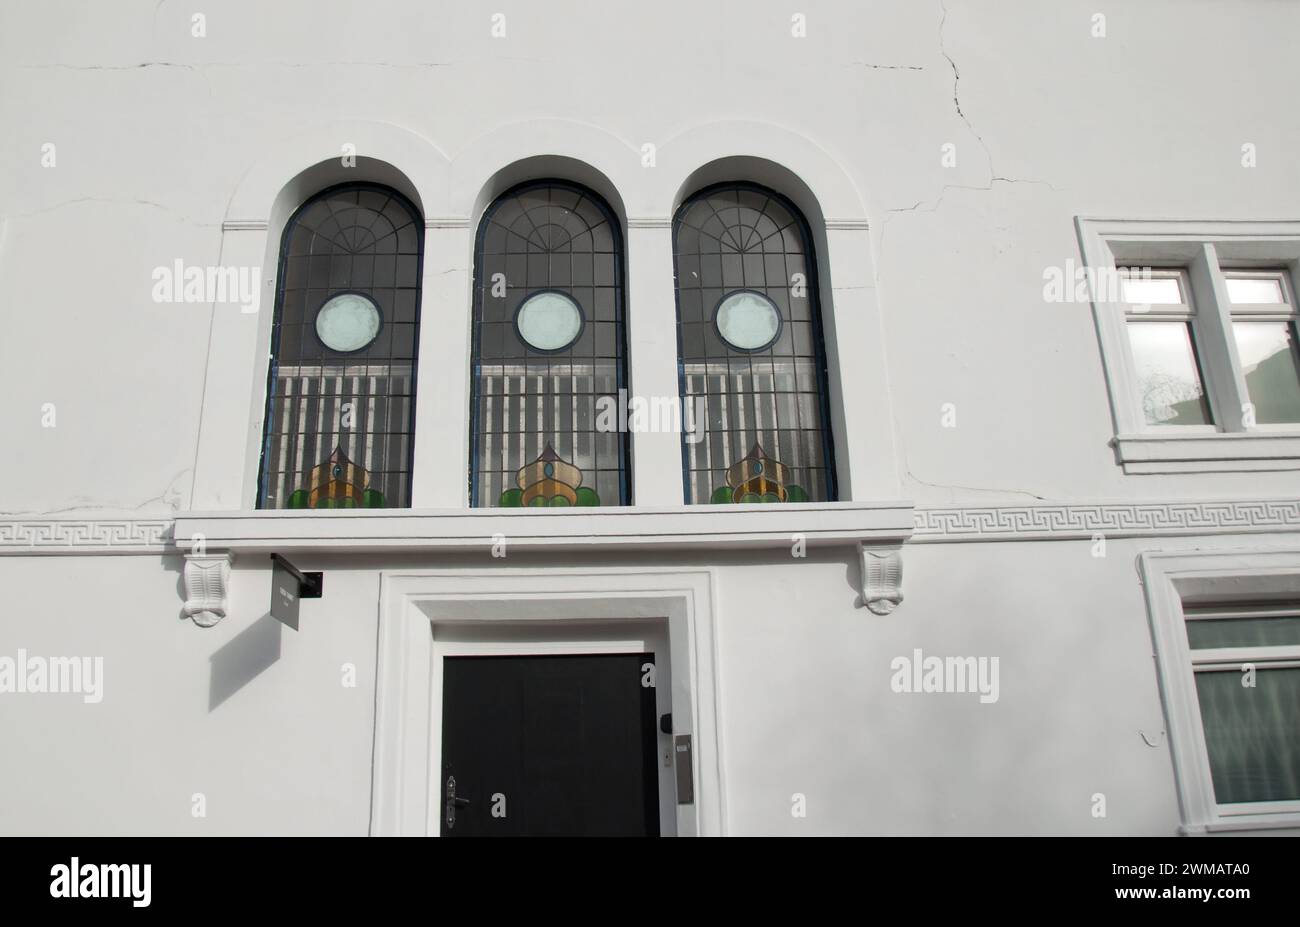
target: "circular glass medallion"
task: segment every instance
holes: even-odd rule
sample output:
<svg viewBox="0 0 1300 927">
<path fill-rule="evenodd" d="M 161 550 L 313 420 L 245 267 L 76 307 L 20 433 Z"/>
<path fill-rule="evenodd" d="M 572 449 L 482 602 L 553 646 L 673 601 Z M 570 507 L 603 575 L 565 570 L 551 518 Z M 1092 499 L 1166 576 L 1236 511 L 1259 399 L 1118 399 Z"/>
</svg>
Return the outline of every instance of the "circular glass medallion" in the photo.
<svg viewBox="0 0 1300 927">
<path fill-rule="evenodd" d="M 520 338 L 532 348 L 545 352 L 560 351 L 570 346 L 581 334 L 584 322 L 581 310 L 572 298 L 559 291 L 549 290 L 535 293 L 527 298 L 518 309 L 515 318 L 515 328 Z"/>
<path fill-rule="evenodd" d="M 354 353 L 363 349 L 375 340 L 382 325 L 382 316 L 375 302 L 363 294 L 351 292 L 337 294 L 326 301 L 316 315 L 315 326 L 318 337 L 327 348 L 340 353 Z"/>
<path fill-rule="evenodd" d="M 726 295 L 720 302 L 715 312 L 714 321 L 719 335 L 729 346 L 742 351 L 757 351 L 770 346 L 778 338 L 782 323 L 780 312 L 772 301 L 762 293 L 750 290 L 738 290 Z"/>
</svg>

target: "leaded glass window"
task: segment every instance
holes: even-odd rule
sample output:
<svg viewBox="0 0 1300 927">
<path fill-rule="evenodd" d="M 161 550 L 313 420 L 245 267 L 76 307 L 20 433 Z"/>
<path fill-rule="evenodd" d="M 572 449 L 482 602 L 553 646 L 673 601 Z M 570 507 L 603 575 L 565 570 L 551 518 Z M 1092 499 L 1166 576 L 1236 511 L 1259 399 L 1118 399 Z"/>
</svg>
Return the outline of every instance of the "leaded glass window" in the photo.
<svg viewBox="0 0 1300 927">
<path fill-rule="evenodd" d="M 419 320 L 423 222 L 414 205 L 401 194 L 379 185 L 355 183 L 327 189 L 304 204 L 288 221 L 282 240 L 258 507 L 278 509 L 397 508 L 410 506 L 411 451 Z"/>
<path fill-rule="evenodd" d="M 775 192 L 749 184 L 731 183 L 706 188 L 679 209 L 673 227 L 678 324 L 680 389 L 694 433 L 683 431 L 683 464 L 686 501 L 690 503 L 763 503 L 835 500 L 836 496 L 832 443 L 828 422 L 827 375 L 816 282 L 817 273 L 808 225 L 793 204 Z"/>
<path fill-rule="evenodd" d="M 510 190 L 489 207 L 480 224 L 476 245 L 474 304 L 470 486 L 473 507 L 547 507 L 623 505 L 630 503 L 627 432 L 618 427 L 619 390 L 626 386 L 622 239 L 619 224 L 606 203 L 589 190 L 559 181 L 535 181 Z"/>
</svg>

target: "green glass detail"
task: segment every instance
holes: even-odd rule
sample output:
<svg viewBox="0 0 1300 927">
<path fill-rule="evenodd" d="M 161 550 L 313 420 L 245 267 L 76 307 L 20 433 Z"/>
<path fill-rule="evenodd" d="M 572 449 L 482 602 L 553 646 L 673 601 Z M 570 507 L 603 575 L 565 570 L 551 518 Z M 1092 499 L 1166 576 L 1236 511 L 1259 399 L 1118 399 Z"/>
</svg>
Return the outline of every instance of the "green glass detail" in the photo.
<svg viewBox="0 0 1300 927">
<path fill-rule="evenodd" d="M 382 493 L 373 489 L 366 489 L 362 495 L 362 508 L 381 508 L 385 507 L 384 497 Z"/>
<path fill-rule="evenodd" d="M 715 504 L 730 504 L 732 501 L 732 493 L 730 488 L 724 486 L 715 489 L 710 498 L 710 503 Z"/>
<path fill-rule="evenodd" d="M 576 492 L 577 502 L 571 503 L 563 496 L 555 496 L 548 500 L 540 497 L 531 500 L 529 507 L 568 507 L 572 505 L 581 506 L 600 506 L 598 494 L 592 489 L 585 487 L 580 487 Z M 523 491 L 517 488 L 503 491 L 498 503 L 498 507 L 523 507 L 522 499 Z"/>
<path fill-rule="evenodd" d="M 302 489 L 297 489 L 290 496 L 286 507 L 292 509 L 304 509 L 308 508 L 309 495 L 307 491 Z"/>
<path fill-rule="evenodd" d="M 787 502 L 806 502 L 810 501 L 806 492 L 799 485 L 789 485 L 787 488 Z"/>
<path fill-rule="evenodd" d="M 501 496 L 498 505 L 502 507 L 522 507 L 522 490 L 517 488 L 504 491 Z"/>
</svg>

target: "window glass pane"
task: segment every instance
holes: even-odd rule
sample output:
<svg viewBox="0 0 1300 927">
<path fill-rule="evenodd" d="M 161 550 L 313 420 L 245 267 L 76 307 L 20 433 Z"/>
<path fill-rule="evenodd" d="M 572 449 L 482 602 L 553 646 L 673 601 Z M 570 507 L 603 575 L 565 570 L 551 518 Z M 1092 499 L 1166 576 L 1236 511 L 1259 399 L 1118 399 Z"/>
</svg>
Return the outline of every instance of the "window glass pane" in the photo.
<svg viewBox="0 0 1300 927">
<path fill-rule="evenodd" d="M 1216 800 L 1224 803 L 1300 800 L 1300 672 L 1300 668 L 1273 669 L 1263 668 L 1257 672 L 1254 687 L 1242 687 L 1242 673 L 1235 671 L 1196 672 L 1196 683 Z"/>
<path fill-rule="evenodd" d="M 270 509 L 399 508 L 409 506 L 411 413 L 416 369 L 422 222 L 413 204 L 387 188 L 359 184 L 331 189 L 309 200 L 292 218 L 284 231 L 284 260 L 272 329 L 272 352 L 258 506 Z M 409 287 L 397 284 L 399 265 L 410 277 Z"/>
<path fill-rule="evenodd" d="M 1236 322 L 1232 324 L 1250 400 L 1255 408 L 1255 421 L 1260 424 L 1300 422 L 1300 357 L 1297 353 L 1294 324 L 1286 322 Z"/>
<path fill-rule="evenodd" d="M 1133 278 L 1121 277 L 1125 302 L 1137 304 L 1153 304 L 1176 305 L 1184 302 L 1180 290 L 1179 278 L 1172 277 Z"/>
<path fill-rule="evenodd" d="M 730 346 L 742 351 L 759 350 L 770 345 L 776 339 L 782 324 L 781 314 L 773 302 L 764 295 L 750 291 L 736 291 L 724 298 L 716 310 L 715 321 L 719 334 Z"/>
<path fill-rule="evenodd" d="M 584 189 L 558 181 L 538 181 L 503 195 L 485 212 L 475 264 L 472 407 L 476 412 L 471 428 L 471 504 L 476 507 L 559 507 L 629 505 L 627 416 L 620 422 L 619 391 L 626 383 L 621 242 L 616 238 L 617 222 L 606 204 Z"/>
<path fill-rule="evenodd" d="M 575 341 L 583 329 L 584 321 L 581 311 L 575 301 L 562 292 L 552 291 L 541 291 L 525 300 L 515 318 L 517 333 L 529 346 L 541 351 L 560 351 Z M 553 270 L 551 280 L 555 281 L 555 274 Z"/>
<path fill-rule="evenodd" d="M 1280 281 L 1276 278 L 1241 277 L 1227 276 L 1226 281 L 1230 301 L 1235 304 L 1280 304 L 1285 302 Z"/>
<path fill-rule="evenodd" d="M 826 416 L 825 362 L 816 290 L 807 277 L 812 254 L 806 224 L 788 201 L 773 192 L 746 184 L 727 184 L 696 194 L 678 212 L 674 224 L 681 396 L 692 407 L 703 402 L 698 441 L 683 439 L 687 503 L 742 504 L 824 501 L 834 498 L 833 459 Z"/>
<path fill-rule="evenodd" d="M 1189 646 L 1193 649 L 1204 649 L 1253 646 L 1277 646 L 1300 645 L 1300 616 L 1290 617 L 1198 619 L 1185 621 Z"/>
<path fill-rule="evenodd" d="M 1128 322 L 1128 329 L 1136 371 L 1141 402 L 1147 424 L 1184 425 L 1210 424 L 1211 419 L 1192 343 L 1190 328 L 1187 323 L 1161 322 Z"/>
</svg>

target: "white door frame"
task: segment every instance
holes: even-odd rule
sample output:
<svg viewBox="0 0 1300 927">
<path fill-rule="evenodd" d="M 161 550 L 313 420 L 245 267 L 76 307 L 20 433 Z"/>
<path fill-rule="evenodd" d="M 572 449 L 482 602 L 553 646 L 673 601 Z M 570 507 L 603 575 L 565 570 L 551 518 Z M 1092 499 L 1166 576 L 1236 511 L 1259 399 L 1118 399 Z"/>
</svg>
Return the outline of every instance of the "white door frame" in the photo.
<svg viewBox="0 0 1300 927">
<path fill-rule="evenodd" d="M 675 734 L 692 734 L 695 802 L 675 804 L 677 835 L 720 835 L 726 832 L 715 656 L 714 587 L 711 570 L 700 568 L 676 570 L 629 568 L 577 569 L 521 568 L 384 571 L 381 580 L 376 688 L 376 720 L 370 834 L 375 835 L 437 835 L 441 806 L 434 799 L 440 779 L 441 683 L 434 675 L 441 655 L 467 645 L 477 652 L 527 652 L 518 648 L 551 645 L 571 653 L 612 643 L 623 648 L 648 642 L 647 626 L 666 626 L 669 659 L 656 671 L 669 677 L 659 696 L 670 699 Z"/>
</svg>

